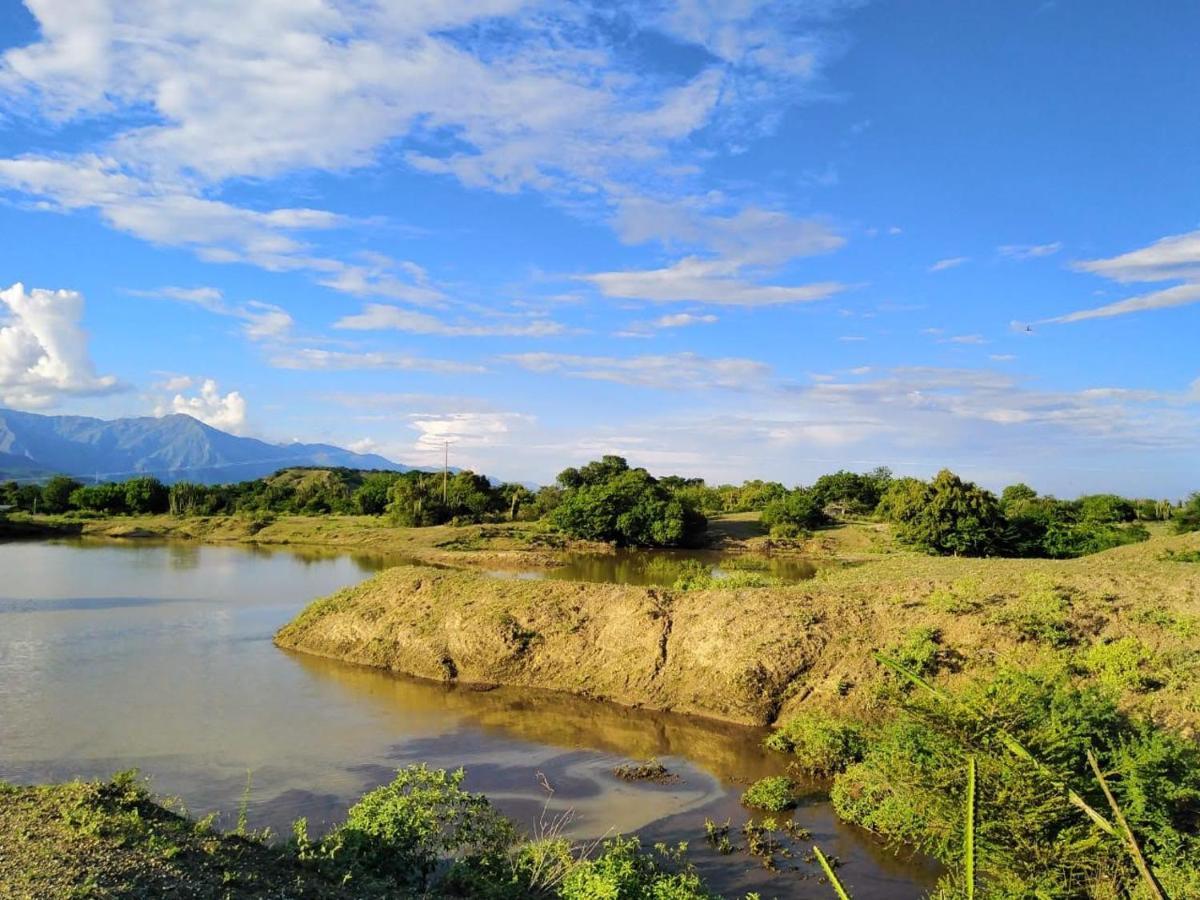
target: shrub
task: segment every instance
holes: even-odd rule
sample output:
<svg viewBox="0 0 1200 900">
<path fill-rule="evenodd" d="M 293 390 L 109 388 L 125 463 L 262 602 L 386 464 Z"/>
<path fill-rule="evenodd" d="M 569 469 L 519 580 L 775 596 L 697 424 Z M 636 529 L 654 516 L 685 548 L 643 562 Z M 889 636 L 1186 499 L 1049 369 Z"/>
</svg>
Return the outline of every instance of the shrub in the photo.
<svg viewBox="0 0 1200 900">
<path fill-rule="evenodd" d="M 941 645 L 941 630 L 931 627 L 918 627 L 907 632 L 902 642 L 888 650 L 887 655 L 918 675 L 925 676 L 936 674 L 941 667 L 944 657 L 944 651 Z"/>
<path fill-rule="evenodd" d="M 879 513 L 895 523 L 897 540 L 932 554 L 978 556 L 994 555 L 1001 550 L 1005 539 L 1005 521 L 998 501 L 994 495 L 970 482 L 965 482 L 948 470 L 943 470 L 928 484 L 912 479 L 901 479 L 893 482 L 880 501 Z"/>
<path fill-rule="evenodd" d="M 761 522 L 773 531 L 778 526 L 787 526 L 803 531 L 808 531 L 830 524 L 831 520 L 824 510 L 820 496 L 813 489 L 797 488 L 768 504 L 762 513 Z"/>
<path fill-rule="evenodd" d="M 1130 690 L 1137 692 L 1149 691 L 1162 684 L 1161 676 L 1154 670 L 1154 655 L 1137 638 L 1127 637 L 1111 641 L 1093 644 L 1081 655 L 1080 662 L 1084 670 L 1096 677 L 1100 684 L 1114 691 Z"/>
<path fill-rule="evenodd" d="M 767 587 L 776 586 L 780 583 L 778 579 L 762 572 L 738 569 L 720 574 L 714 574 L 709 566 L 697 560 L 686 560 L 680 568 L 680 573 L 673 584 L 673 590 L 684 591 L 706 590 L 716 588 L 730 589 Z"/>
<path fill-rule="evenodd" d="M 1174 529 L 1178 534 L 1200 530 L 1200 491 L 1192 494 L 1179 510 L 1173 516 Z"/>
<path fill-rule="evenodd" d="M 455 866 L 503 870 L 506 856 L 516 837 L 512 824 L 492 808 L 484 795 L 467 792 L 460 788 L 465 772 L 430 769 L 422 764 L 400 769 L 391 783 L 366 793 L 349 811 L 345 821 L 324 838 L 314 854 L 322 868 L 346 880 L 383 881 L 408 889 L 424 890 L 443 856 L 455 860 Z"/>
<path fill-rule="evenodd" d="M 704 532 L 708 522 L 687 496 L 673 492 L 643 469 L 631 469 L 622 457 L 607 456 L 602 460 L 579 469 L 567 469 L 558 476 L 564 495 L 551 514 L 551 522 L 563 533 L 579 539 L 612 542 L 625 546 L 685 546 L 697 544 Z"/>
<path fill-rule="evenodd" d="M 698 875 L 689 869 L 680 872 L 671 870 L 663 864 L 672 860 L 673 855 L 663 846 L 656 847 L 654 855 L 643 852 L 638 838 L 617 838 L 604 842 L 601 854 L 596 858 L 579 862 L 563 878 L 558 894 L 564 900 L 716 900 L 716 896 L 709 892 Z"/>
<path fill-rule="evenodd" d="M 765 746 L 778 751 L 792 754 L 795 758 L 793 765 L 805 772 L 815 775 L 830 775 L 843 770 L 847 765 L 860 759 L 866 747 L 866 741 L 859 728 L 854 724 L 828 713 L 813 710 L 803 712 L 787 721 L 766 739 Z"/>
<path fill-rule="evenodd" d="M 1065 593 L 1045 578 L 1035 577 L 1030 580 L 1032 589 L 1023 596 L 992 615 L 989 621 L 1013 628 L 1021 638 L 1047 644 L 1054 647 L 1061 647 L 1071 643 L 1073 637 L 1070 630 L 1068 618 L 1070 603 Z"/>
<path fill-rule="evenodd" d="M 1094 749 L 1134 833 L 1169 896 L 1195 896 L 1200 887 L 1200 748 L 1190 741 L 1124 716 L 1104 692 L 1073 686 L 1065 673 L 1000 672 L 989 680 L 975 681 L 947 702 L 917 691 L 898 718 L 875 735 L 862 760 L 836 778 L 831 797 L 840 816 L 896 842 L 904 842 L 953 866 L 961 862 L 966 759 L 973 755 L 978 767 L 976 828 L 977 868 L 986 896 L 1068 898 L 1098 896 L 1141 896 L 1138 878 L 1120 838 L 1104 833 L 1066 798 L 1062 783 L 1071 785 L 1093 808 L 1107 814 L 1109 808 L 1086 762 L 1086 751 Z M 1007 748 L 1001 732 L 1016 739 L 1052 776 Z"/>
<path fill-rule="evenodd" d="M 756 781 L 742 794 L 742 803 L 747 806 L 773 812 L 783 811 L 792 808 L 796 805 L 795 786 L 791 779 L 784 776 L 771 776 Z"/>
</svg>

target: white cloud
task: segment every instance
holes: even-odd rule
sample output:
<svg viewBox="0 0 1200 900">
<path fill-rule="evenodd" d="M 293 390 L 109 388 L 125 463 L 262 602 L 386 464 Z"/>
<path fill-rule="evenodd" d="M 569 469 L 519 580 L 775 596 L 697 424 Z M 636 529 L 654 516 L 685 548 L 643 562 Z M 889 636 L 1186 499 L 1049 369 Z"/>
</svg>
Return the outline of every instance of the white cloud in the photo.
<svg viewBox="0 0 1200 900">
<path fill-rule="evenodd" d="M 420 289 L 399 283 L 370 286 L 369 272 L 307 250 L 288 234 L 346 224 L 320 209 L 257 212 L 210 199 L 208 189 L 238 178 L 270 179 L 295 171 L 342 171 L 374 164 L 386 146 L 421 171 L 451 174 L 465 184 L 506 191 L 530 188 L 560 194 L 624 197 L 628 184 L 687 169 L 674 155 L 694 155 L 683 142 L 709 124 L 773 128 L 781 96 L 794 98 L 817 77 L 822 61 L 837 49 L 809 5 L 749 3 L 717 7 L 686 2 L 656 22 L 677 37 L 706 47 L 720 59 L 686 77 L 664 71 L 650 76 L 590 21 L 591 9 L 513 0 L 357 3 L 350 0 L 263 0 L 246 9 L 176 0 L 41 0 L 30 7 L 39 24 L 37 40 L 0 56 L 0 96 L 12 113 L 62 122 L 88 118 L 112 133 L 96 155 L 10 159 L 0 175 L 11 187 L 48 199 L 62 209 L 97 207 L 111 225 L 149 240 L 193 247 L 207 259 L 248 261 L 270 268 L 309 269 L 340 290 L 360 290 L 400 299 Z M 630 20 L 652 28 L 652 19 L 639 14 Z"/>
<path fill-rule="evenodd" d="M 1200 282 L 1177 285 L 1173 287 L 1136 296 L 1099 307 L 1080 310 L 1060 316 L 1042 320 L 1042 324 L 1062 324 L 1100 318 L 1107 318 L 1139 312 L 1183 306 L 1200 302 Z"/>
<path fill-rule="evenodd" d="M 561 374 L 570 377 L 613 382 L 627 385 L 680 391 L 714 389 L 745 390 L 760 387 L 771 374 L 770 367 L 758 361 L 741 358 L 710 358 L 691 353 L 634 356 L 625 358 L 548 353 L 524 353 L 501 357 L 529 371 L 546 374 Z"/>
<path fill-rule="evenodd" d="M 205 379 L 201 384 L 197 394 L 190 396 L 178 393 L 171 399 L 169 406 L 161 405 L 156 409 L 156 415 L 162 416 L 169 412 L 189 415 L 215 428 L 235 434 L 240 434 L 245 430 L 247 412 L 245 399 L 239 391 L 231 391 L 222 395 L 216 381 L 212 379 Z"/>
<path fill-rule="evenodd" d="M 563 334 L 567 329 L 559 323 L 543 318 L 537 318 L 514 323 L 499 322 L 447 323 L 432 315 L 383 304 L 368 304 L 361 313 L 344 317 L 335 323 L 334 328 L 349 330 L 395 330 L 416 334 L 444 336 L 506 336 L 543 337 Z"/>
<path fill-rule="evenodd" d="M 970 261 L 970 257 L 953 257 L 939 260 L 931 265 L 927 270 L 931 272 L 938 272 L 958 267 Z"/>
<path fill-rule="evenodd" d="M 1086 261 L 1075 264 L 1077 269 L 1106 277 L 1121 283 L 1183 281 L 1178 285 L 1145 293 L 1097 307 L 1088 308 L 1043 320 L 1043 323 L 1065 324 L 1092 319 L 1107 318 L 1139 312 L 1179 307 L 1200 302 L 1200 231 L 1166 237 L 1146 247 L 1110 258 Z"/>
<path fill-rule="evenodd" d="M 302 347 L 294 349 L 281 350 L 272 357 L 271 364 L 277 368 L 296 370 L 382 370 L 423 371 L 441 374 L 472 374 L 486 371 L 483 366 L 455 361 L 421 357 L 404 353 L 335 351 L 316 348 Z"/>
<path fill-rule="evenodd" d="M 209 287 L 186 288 L 174 286 L 167 286 L 151 290 L 128 290 L 129 295 L 143 297 L 160 297 L 194 305 L 220 316 L 237 319 L 242 322 L 242 332 L 248 339 L 258 342 L 282 342 L 290 339 L 295 322 L 290 314 L 279 306 L 259 301 L 250 301 L 240 306 L 227 304 L 220 289 Z"/>
<path fill-rule="evenodd" d="M 1085 261 L 1075 264 L 1078 269 L 1100 275 L 1123 283 L 1174 280 L 1200 280 L 1200 230 L 1189 233 L 1165 237 L 1146 247 L 1110 258 Z"/>
<path fill-rule="evenodd" d="M 1004 245 L 997 248 L 1000 255 L 1012 259 L 1022 261 L 1050 256 L 1059 252 L 1063 247 L 1062 242 L 1055 242 L 1037 245 Z"/>
<path fill-rule="evenodd" d="M 989 342 L 980 334 L 965 334 L 963 335 L 958 335 L 947 338 L 940 341 L 942 343 L 950 343 L 962 345 L 982 345 Z"/>
<path fill-rule="evenodd" d="M 798 258 L 831 252 L 845 245 L 845 239 L 819 219 L 797 219 L 783 212 L 747 207 L 730 216 L 710 213 L 711 198 L 689 198 L 673 203 L 641 198 L 624 200 L 614 223 L 620 237 L 629 244 L 655 240 L 672 249 L 680 246 L 704 251 L 705 255 L 689 255 L 659 269 L 604 272 L 580 276 L 609 297 L 660 302 L 690 301 L 733 306 L 761 306 L 808 302 L 825 298 L 846 289 L 836 281 L 797 285 L 763 284 L 763 279 L 779 266 Z"/>
<path fill-rule="evenodd" d="M 582 277 L 596 286 L 605 296 L 665 303 L 682 301 L 708 303 L 716 305 L 755 307 L 810 302 L 826 298 L 844 290 L 845 286 L 836 282 L 824 282 L 793 286 L 759 284 L 733 274 L 740 270 L 723 262 L 687 257 L 663 269 L 598 273 Z"/>
<path fill-rule="evenodd" d="M 16 283 L 0 292 L 0 404 L 21 408 L 38 408 L 52 406 L 64 397 L 108 394 L 120 388 L 114 375 L 98 376 L 88 351 L 88 337 L 81 326 L 85 298 L 77 292 L 66 290 L 25 289 L 24 284 Z"/>
</svg>

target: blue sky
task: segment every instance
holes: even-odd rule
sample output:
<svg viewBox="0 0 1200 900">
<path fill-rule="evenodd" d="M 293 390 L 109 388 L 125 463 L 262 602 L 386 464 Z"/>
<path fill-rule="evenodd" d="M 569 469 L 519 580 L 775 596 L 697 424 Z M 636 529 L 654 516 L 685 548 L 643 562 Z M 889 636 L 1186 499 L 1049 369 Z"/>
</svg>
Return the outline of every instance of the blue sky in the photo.
<svg viewBox="0 0 1200 900">
<path fill-rule="evenodd" d="M 1200 8 L 1180 2 L 1145 12 L 1121 2 L 880 2 L 716 0 L 568 3 L 515 0 L 208 0 L 0 0 L 0 406 L 107 417 L 187 412 L 225 429 L 273 440 L 327 440 L 411 463 L 434 463 L 449 439 L 452 461 L 503 477 L 548 482 L 561 467 L 615 451 L 657 472 L 804 482 L 829 469 L 881 465 L 923 476 L 945 465 L 995 488 L 1019 479 L 1062 496 L 1103 489 L 1174 498 L 1200 486 L 1195 451 L 1200 434 L 1200 71 L 1194 55 Z"/>
</svg>

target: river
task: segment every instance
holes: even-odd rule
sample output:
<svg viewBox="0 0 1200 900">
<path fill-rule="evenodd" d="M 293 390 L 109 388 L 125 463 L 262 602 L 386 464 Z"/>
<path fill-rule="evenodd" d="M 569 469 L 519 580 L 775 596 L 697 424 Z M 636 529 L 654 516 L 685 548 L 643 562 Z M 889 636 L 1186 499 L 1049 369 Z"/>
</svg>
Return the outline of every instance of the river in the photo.
<svg viewBox="0 0 1200 900">
<path fill-rule="evenodd" d="M 270 642 L 274 631 L 311 600 L 362 580 L 388 563 L 382 558 L 305 551 L 168 543 L 100 542 L 81 540 L 0 543 L 0 779 L 22 783 L 108 775 L 135 766 L 150 778 L 155 793 L 179 798 L 193 816 L 219 810 L 231 826 L 250 774 L 249 824 L 286 834 L 294 818 L 306 816 L 314 832 L 336 821 L 356 798 L 411 761 L 468 769 L 467 787 L 484 793 L 528 831 L 567 813 L 569 834 L 584 839 L 637 830 L 648 840 L 688 840 L 692 859 L 714 888 L 730 895 L 756 889 L 766 897 L 828 897 L 830 888 L 816 881 L 817 870 L 798 855 L 777 875 L 746 854 L 718 855 L 703 840 L 705 817 L 738 826 L 751 816 L 737 801 L 749 780 L 782 772 L 787 759 L 760 748 L 762 732 L 525 690 L 478 691 L 423 682 L 280 651 Z M 842 858 L 844 880 L 856 898 L 916 898 L 932 884 L 937 870 L 925 860 L 897 858 L 858 829 L 837 822 L 827 802 L 814 793 L 793 815 L 823 849 Z M 618 763 L 658 757 L 680 780 L 662 785 L 620 781 L 611 771 Z"/>
</svg>

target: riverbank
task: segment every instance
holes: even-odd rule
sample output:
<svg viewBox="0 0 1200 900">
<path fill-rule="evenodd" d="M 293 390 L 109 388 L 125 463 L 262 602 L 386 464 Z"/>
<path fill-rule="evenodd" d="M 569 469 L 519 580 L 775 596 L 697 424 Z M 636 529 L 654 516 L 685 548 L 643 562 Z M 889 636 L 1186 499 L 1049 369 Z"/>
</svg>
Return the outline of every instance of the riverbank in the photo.
<svg viewBox="0 0 1200 900">
<path fill-rule="evenodd" d="M 75 782 L 23 788 L 0 783 L 0 896 L 17 900 L 39 900 L 52 897 L 111 898 L 191 897 L 196 898 L 246 898 L 289 897 L 319 900 L 352 896 L 337 885 L 302 867 L 294 856 L 251 837 L 223 834 L 158 804 L 133 778 L 121 776 L 110 782 Z"/>
<path fill-rule="evenodd" d="M 0 539 L 75 537 L 121 540 L 160 540 L 323 549 L 393 557 L 399 560 L 491 570 L 539 570 L 561 565 L 569 553 L 613 553 L 612 545 L 568 539 L 541 522 L 494 523 L 478 525 L 446 525 L 415 528 L 395 526 L 386 517 L 337 515 L 309 516 L 116 516 L 30 515 L 22 512 L 0 520 Z M 737 554 L 766 554 L 778 557 L 859 559 L 895 552 L 885 525 L 866 524 L 823 530 L 807 540 L 782 542 L 765 536 L 756 513 L 742 513 L 712 518 L 708 537 L 710 549 Z"/>
<path fill-rule="evenodd" d="M 881 650 L 909 660 L 925 673 L 950 684 L 1005 663 L 1019 668 L 1057 664 L 1081 681 L 1099 683 L 1120 695 L 1122 705 L 1190 735 L 1200 724 L 1200 565 L 1172 561 L 1168 554 L 1200 546 L 1200 536 L 1158 536 L 1147 542 L 1068 561 L 886 556 L 820 572 L 816 579 L 793 586 L 685 592 L 617 585 L 495 579 L 469 571 L 414 567 L 388 569 L 369 581 L 313 604 L 275 636 L 284 648 L 421 677 L 465 683 L 536 686 L 629 705 L 681 712 L 742 724 L 771 724 L 811 705 L 871 719 L 883 705 L 893 682 L 872 655 Z"/>
</svg>

